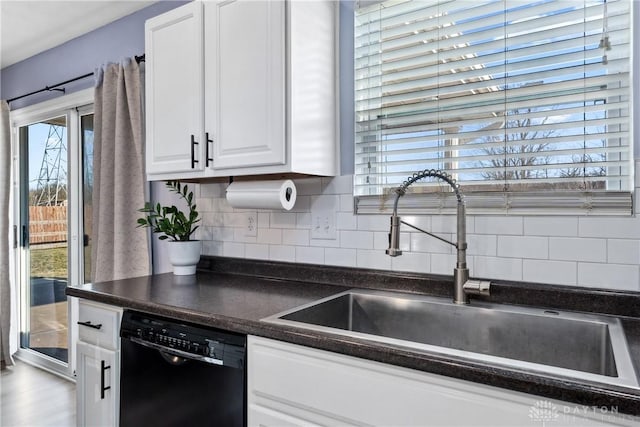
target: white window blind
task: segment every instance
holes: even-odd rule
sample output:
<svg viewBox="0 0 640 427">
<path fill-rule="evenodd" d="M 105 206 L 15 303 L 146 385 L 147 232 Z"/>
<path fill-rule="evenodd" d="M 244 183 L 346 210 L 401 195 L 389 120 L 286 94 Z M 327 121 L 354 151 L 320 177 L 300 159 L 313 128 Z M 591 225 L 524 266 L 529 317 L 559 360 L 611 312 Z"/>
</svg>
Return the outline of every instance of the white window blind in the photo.
<svg viewBox="0 0 640 427">
<path fill-rule="evenodd" d="M 418 170 L 439 169 L 451 174 L 461 185 L 471 205 L 481 209 L 516 209 L 538 213 L 548 207 L 590 212 L 630 213 L 633 182 L 630 69 L 631 59 L 631 0 L 447 0 L 433 1 L 392 0 L 357 9 L 355 19 L 355 83 L 356 93 L 355 196 L 383 195 Z M 432 182 L 421 182 L 411 188 L 421 194 L 447 192 L 447 187 Z M 358 211 L 375 210 L 380 201 L 365 203 L 360 198 Z M 446 207 L 446 197 L 431 195 L 444 201 L 436 209 Z"/>
</svg>

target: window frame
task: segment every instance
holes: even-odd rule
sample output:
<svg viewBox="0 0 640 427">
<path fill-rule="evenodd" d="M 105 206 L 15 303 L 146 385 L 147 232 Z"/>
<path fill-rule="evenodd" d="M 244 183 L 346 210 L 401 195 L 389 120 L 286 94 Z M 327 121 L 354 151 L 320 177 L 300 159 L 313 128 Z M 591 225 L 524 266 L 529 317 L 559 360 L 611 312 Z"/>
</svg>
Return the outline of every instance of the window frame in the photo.
<svg viewBox="0 0 640 427">
<path fill-rule="evenodd" d="M 567 191 L 497 191 L 466 191 L 462 188 L 469 214 L 489 215 L 493 214 L 520 215 L 570 215 L 629 216 L 634 214 L 635 172 L 635 152 L 638 148 L 633 124 L 638 121 L 640 115 L 634 105 L 640 85 L 631 83 L 629 110 L 629 133 L 628 162 L 630 187 L 628 191 L 591 191 L 587 190 Z M 399 206 L 399 214 L 456 214 L 456 197 L 449 191 L 447 186 L 443 184 L 436 192 L 422 193 L 407 193 Z M 383 195 L 361 195 L 356 192 L 358 148 L 354 138 L 354 214 L 389 214 L 393 209 L 394 187 L 386 188 Z M 630 24 L 630 81 L 633 82 L 639 70 L 640 55 L 638 42 L 634 39 L 636 35 L 634 29 L 640 22 L 638 10 L 640 6 L 629 0 Z M 355 5 L 353 22 L 355 27 L 355 14 L 360 3 L 364 3 L 365 8 L 382 1 L 368 2 L 359 1 Z M 356 35 L 354 31 L 353 42 Z"/>
</svg>

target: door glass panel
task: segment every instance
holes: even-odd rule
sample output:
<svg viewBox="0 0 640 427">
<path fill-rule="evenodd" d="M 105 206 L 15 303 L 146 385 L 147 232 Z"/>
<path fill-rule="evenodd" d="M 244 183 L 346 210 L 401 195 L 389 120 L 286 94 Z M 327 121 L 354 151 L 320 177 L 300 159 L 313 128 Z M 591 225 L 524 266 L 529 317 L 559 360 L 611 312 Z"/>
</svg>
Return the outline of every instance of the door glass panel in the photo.
<svg viewBox="0 0 640 427">
<path fill-rule="evenodd" d="M 83 266 L 84 276 L 84 283 L 91 283 L 91 248 L 92 222 L 92 199 L 93 177 L 93 139 L 94 135 L 93 126 L 93 114 L 82 115 L 80 120 L 81 126 L 81 133 L 83 182 L 82 186 L 83 198 L 83 252 L 84 262 Z"/>
<path fill-rule="evenodd" d="M 68 310 L 65 290 L 68 280 L 68 259 L 67 136 L 67 121 L 65 115 L 20 128 L 21 159 L 23 163 L 21 183 L 22 225 L 22 243 L 24 247 L 24 267 L 26 274 L 22 284 L 24 315 L 22 322 L 21 345 L 64 362 L 68 362 Z"/>
</svg>

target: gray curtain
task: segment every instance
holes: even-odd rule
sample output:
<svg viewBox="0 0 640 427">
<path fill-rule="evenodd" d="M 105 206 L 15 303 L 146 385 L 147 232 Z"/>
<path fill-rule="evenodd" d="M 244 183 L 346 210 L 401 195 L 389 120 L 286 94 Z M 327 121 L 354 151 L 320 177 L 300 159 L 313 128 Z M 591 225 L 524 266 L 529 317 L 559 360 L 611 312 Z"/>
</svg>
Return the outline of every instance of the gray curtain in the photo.
<svg viewBox="0 0 640 427">
<path fill-rule="evenodd" d="M 94 282 L 122 279 L 150 274 L 149 240 L 147 230 L 137 227 L 138 209 L 144 207 L 146 186 L 142 104 L 142 80 L 137 62 L 133 58 L 124 60 L 119 64 L 109 64 L 96 71 L 95 106 L 94 152 L 93 225 L 91 264 Z"/>
<path fill-rule="evenodd" d="M 9 263 L 10 248 L 9 243 L 9 212 L 11 148 L 10 135 L 9 107 L 6 101 L 0 101 L 0 367 L 14 365 L 10 352 L 10 330 L 11 308 L 11 295 Z"/>
</svg>

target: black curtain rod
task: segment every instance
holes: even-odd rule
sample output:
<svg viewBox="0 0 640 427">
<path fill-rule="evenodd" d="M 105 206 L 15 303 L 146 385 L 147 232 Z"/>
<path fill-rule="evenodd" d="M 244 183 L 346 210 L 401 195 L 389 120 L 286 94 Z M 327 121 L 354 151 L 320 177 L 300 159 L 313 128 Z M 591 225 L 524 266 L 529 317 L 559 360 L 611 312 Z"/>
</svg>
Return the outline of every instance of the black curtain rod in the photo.
<svg viewBox="0 0 640 427">
<path fill-rule="evenodd" d="M 65 93 L 65 88 L 58 88 L 61 86 L 80 80 L 90 77 L 94 75 L 94 73 L 87 73 L 87 74 L 80 76 L 49 86 L 45 86 L 44 88 L 7 100 L 8 103 L 36 94 L 43 92 L 52 91 L 57 91 Z M 144 62 L 145 60 L 145 54 L 138 56 L 139 55 L 134 56 L 137 63 Z"/>
</svg>

